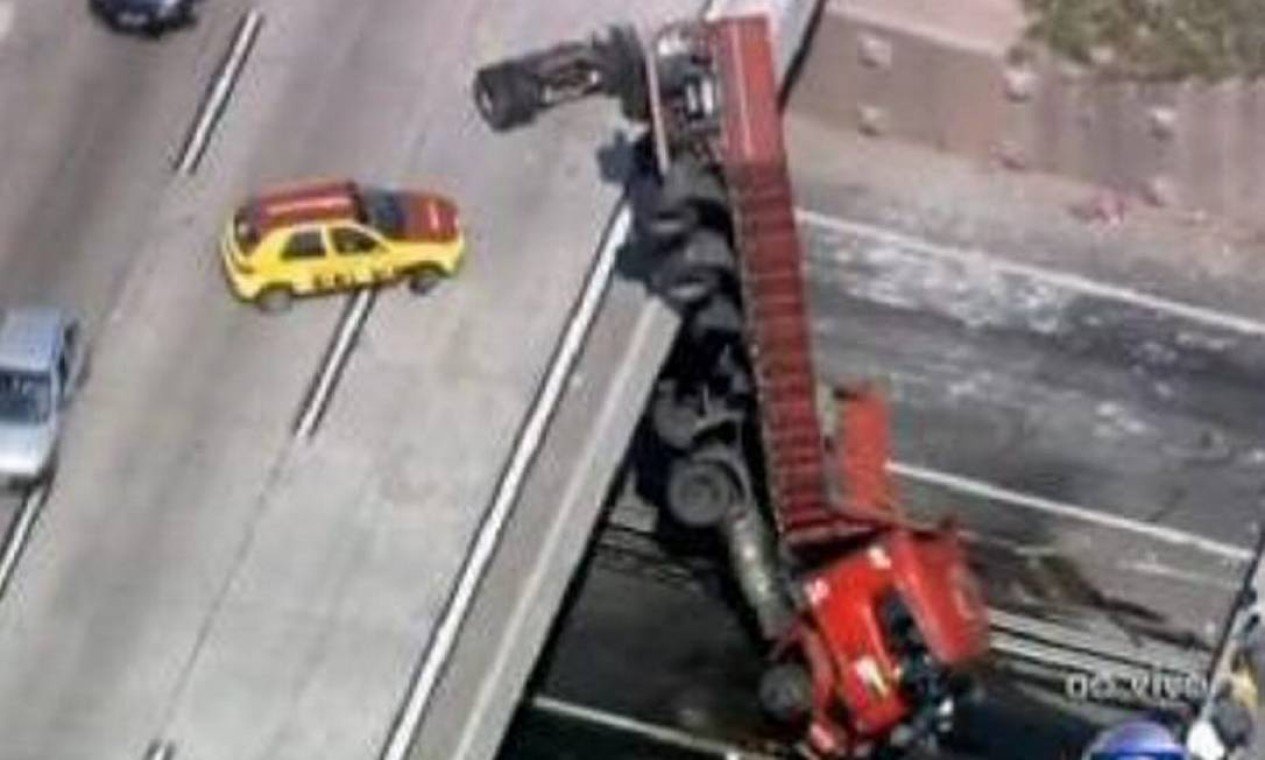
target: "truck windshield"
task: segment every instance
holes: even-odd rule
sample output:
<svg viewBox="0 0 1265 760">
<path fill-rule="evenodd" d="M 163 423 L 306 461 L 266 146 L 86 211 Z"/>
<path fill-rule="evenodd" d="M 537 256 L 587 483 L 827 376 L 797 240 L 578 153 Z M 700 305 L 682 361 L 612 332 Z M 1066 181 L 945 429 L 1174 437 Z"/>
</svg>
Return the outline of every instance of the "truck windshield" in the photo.
<svg viewBox="0 0 1265 760">
<path fill-rule="evenodd" d="M 28 372 L 0 369 L 0 422 L 37 423 L 44 420 L 49 416 L 52 407 L 51 386 L 50 378 L 46 375 Z"/>
<path fill-rule="evenodd" d="M 375 229 L 388 238 L 400 238 L 405 227 L 405 212 L 398 196 L 394 193 L 378 190 L 362 189 L 359 198 L 364 223 Z"/>
</svg>

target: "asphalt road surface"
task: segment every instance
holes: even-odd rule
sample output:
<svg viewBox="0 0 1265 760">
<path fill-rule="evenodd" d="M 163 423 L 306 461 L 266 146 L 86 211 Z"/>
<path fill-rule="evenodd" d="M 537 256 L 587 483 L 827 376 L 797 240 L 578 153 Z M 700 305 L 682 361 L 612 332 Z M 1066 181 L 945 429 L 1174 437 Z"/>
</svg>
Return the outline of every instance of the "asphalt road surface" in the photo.
<svg viewBox="0 0 1265 760">
<path fill-rule="evenodd" d="M 263 1 L 266 29 L 198 175 L 175 178 L 169 164 L 243 5 L 208 2 L 198 27 L 159 42 L 118 38 L 98 28 L 78 0 L 25 0 L 0 6 L 0 301 L 52 301 L 84 313 L 96 345 L 94 373 L 71 423 L 60 476 L 14 583 L 0 606 L 0 725 L 5 760 L 139 757 L 153 740 L 170 741 L 181 758 L 362 758 L 376 752 L 477 514 L 483 507 L 617 191 L 597 184 L 595 147 L 610 135 L 614 109 L 594 105 L 551 116 L 574 140 L 558 140 L 554 129 L 494 138 L 483 130 L 468 103 L 468 73 L 481 60 L 592 28 L 630 11 L 616 2 L 512 3 Z M 1052 335 L 1029 323 L 978 324 L 947 306 L 920 256 L 862 248 L 821 231 L 813 257 L 833 268 L 842 249 L 877 277 L 824 293 L 840 317 L 819 317 L 830 376 L 886 371 L 898 393 L 901 461 L 931 471 L 1208 537 L 1232 549 L 1251 543 L 1254 409 L 1243 394 L 1257 368 L 1250 351 L 1181 343 L 1185 322 L 1150 324 L 1134 309 L 1056 292 L 1053 310 L 1067 318 Z M 423 300 L 395 291 L 383 294 L 318 438 L 298 446 L 288 436 L 293 416 L 338 313 L 338 301 L 304 302 L 283 318 L 265 319 L 227 297 L 213 256 L 216 235 L 234 201 L 260 184 L 306 177 L 350 175 L 379 183 L 433 186 L 457 197 L 470 231 L 469 265 L 456 283 Z M 994 525 L 1009 513 L 989 507 L 974 526 L 1028 546 L 1048 547 L 1108 565 L 1092 579 L 1105 586 L 1126 557 L 1157 561 L 1128 577 L 1166 584 L 1162 597 L 1192 601 L 1156 608 L 1201 632 L 1234 570 L 1234 551 L 1175 564 L 1168 554 L 1126 553 L 1100 531 L 1060 533 L 1025 518 L 1014 534 Z M 997 384 L 981 386 L 990 403 L 948 408 L 934 389 L 979 377 L 964 372 L 983 350 Z M 916 310 L 867 286 L 893 266 L 914 268 Z M 810 207 L 824 216 L 854 218 L 850 197 L 819 175 Z M 937 437 L 924 422 L 981 430 L 976 443 Z M 864 350 L 849 313 L 891 334 Z M 938 357 L 939 376 L 893 349 L 902 342 Z M 635 6 L 642 20 L 693 11 L 665 1 Z M 1125 380 L 1139 365 L 1156 397 Z M 1121 345 L 1151 342 L 1160 348 L 1136 357 Z M 947 241 L 927 230 L 904 230 L 940 245 Z M 1032 290 L 1022 277 L 1007 292 Z"/>
<path fill-rule="evenodd" d="M 1016 592 L 1001 601 L 1077 611 L 1090 625 L 1102 623 L 1181 642 L 1199 650 L 1213 643 L 1260 527 L 1262 489 L 1265 485 L 1265 404 L 1258 390 L 1265 375 L 1265 325 L 1245 294 L 1265 291 L 1251 265 L 1253 249 L 1221 245 L 1210 255 L 1187 238 L 1206 244 L 1212 230 L 1163 227 L 1140 217 L 1117 228 L 1077 220 L 1068 207 L 1091 193 L 962 166 L 943 156 L 857 138 L 806 117 L 791 118 L 796 183 L 809 264 L 819 372 L 832 383 L 873 379 L 886 389 L 894 407 L 894 471 L 913 510 L 926 516 L 955 512 L 974 535 L 1026 566 L 1039 566 L 1057 589 L 1046 599 Z"/>
<path fill-rule="evenodd" d="M 178 178 L 168 168 L 243 4 L 206 3 L 198 26 L 158 42 L 107 35 L 75 0 L 13 4 L 0 50 L 0 299 L 61 303 L 84 314 L 95 342 L 94 372 L 71 421 L 58 480 L 0 612 L 0 726 L 5 760 L 140 757 L 152 741 L 169 742 L 181 758 L 363 758 L 377 753 L 476 518 L 483 508 L 619 189 L 600 184 L 597 151 L 618 121 L 613 108 L 597 104 L 556 115 L 553 130 L 494 137 L 477 121 L 467 90 L 473 67 L 484 60 L 628 17 L 641 22 L 696 11 L 692 3 L 559 2 L 541 6 L 507 2 L 260 2 L 265 29 L 197 175 Z M 284 317 L 266 318 L 230 299 L 219 274 L 214 245 L 228 211 L 246 192 L 271 182 L 326 176 L 438 189 L 457 198 L 469 231 L 468 264 L 456 282 L 421 300 L 396 290 L 382 294 L 317 438 L 301 446 L 290 439 L 290 425 L 341 307 L 338 300 L 303 302 Z"/>
<path fill-rule="evenodd" d="M 559 623 L 549 651 L 539 664 L 534 683 L 537 694 L 740 747 L 753 752 L 786 753 L 786 736 L 761 715 L 754 694 L 764 662 L 758 643 L 737 612 L 723 576 L 705 551 L 681 555 L 662 551 L 649 537 L 607 526 L 584 573 L 574 584 L 571 603 Z M 1074 714 L 1042 696 L 1041 690 L 989 676 L 980 702 L 962 706 L 961 728 L 942 757 L 1009 760 L 1020 746 L 1026 759 L 1053 760 L 1076 756 L 1110 712 L 1089 710 Z M 639 746 L 633 738 L 620 742 L 614 732 L 582 731 L 525 707 L 499 756 L 507 760 L 523 757 L 581 757 L 576 748 L 617 746 L 631 757 L 676 757 L 647 750 L 628 751 Z"/>
<path fill-rule="evenodd" d="M 4 2 L 0 7 L 0 157 L 6 178 L 0 185 L 0 304 L 53 303 L 80 315 L 95 335 L 102 326 L 143 246 L 155 230 L 157 205 L 174 181 L 168 167 L 222 46 L 245 2 L 212 3 L 196 30 L 164 40 L 162 45 L 116 38 L 89 17 L 85 3 L 74 0 L 48 0 L 44 2 Z M 15 494 L 0 495 L 0 519 L 7 521 L 19 502 Z"/>
<path fill-rule="evenodd" d="M 1265 368 L 1265 330 L 1249 296 L 1263 285 L 1250 267 L 1250 247 L 1211 260 L 1185 237 L 1207 238 L 1208 230 L 1153 228 L 1146 219 L 1106 228 L 1075 219 L 1067 206 L 1090 195 L 1086 188 L 1033 188 L 1034 182 L 949 166 L 943 157 L 868 143 L 792 117 L 792 138 L 803 235 L 807 245 L 819 370 L 827 382 L 878 380 L 893 400 L 896 472 L 910 507 L 921 516 L 957 513 L 969 532 L 994 605 L 1106 630 L 1168 640 L 1198 653 L 1211 644 L 1253 542 L 1265 480 L 1259 387 Z M 662 559 L 653 547 L 634 553 L 605 546 L 598 551 L 536 679 L 541 694 L 729 741 L 755 741 L 768 732 L 751 698 L 761 662 L 750 636 L 716 577 Z M 1070 757 L 1078 755 L 1096 725 L 1121 715 L 1100 706 L 1063 704 L 1044 690 L 1002 678 L 988 681 L 988 699 L 965 714 L 959 751 L 970 757 Z M 546 752 L 560 740 L 534 716 L 522 719 L 503 756 Z M 869 181 L 888 170 L 907 181 Z"/>
</svg>

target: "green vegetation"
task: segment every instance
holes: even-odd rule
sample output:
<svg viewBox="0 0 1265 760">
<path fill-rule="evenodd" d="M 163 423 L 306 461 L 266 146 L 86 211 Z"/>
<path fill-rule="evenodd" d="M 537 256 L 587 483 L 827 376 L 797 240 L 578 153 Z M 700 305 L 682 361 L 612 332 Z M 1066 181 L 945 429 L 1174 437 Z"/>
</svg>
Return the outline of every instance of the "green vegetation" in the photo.
<svg viewBox="0 0 1265 760">
<path fill-rule="evenodd" d="M 1062 55 L 1112 75 L 1163 80 L 1198 79 L 1217 80 L 1233 77 L 1255 77 L 1265 74 L 1265 0 L 1024 0 L 1032 19 L 1029 34 Z"/>
</svg>

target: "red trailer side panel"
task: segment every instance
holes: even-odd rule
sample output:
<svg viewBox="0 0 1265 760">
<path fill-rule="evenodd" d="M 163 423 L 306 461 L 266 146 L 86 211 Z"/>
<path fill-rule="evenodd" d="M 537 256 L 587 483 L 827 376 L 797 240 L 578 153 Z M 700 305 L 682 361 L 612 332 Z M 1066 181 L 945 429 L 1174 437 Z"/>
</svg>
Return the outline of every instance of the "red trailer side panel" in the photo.
<svg viewBox="0 0 1265 760">
<path fill-rule="evenodd" d="M 763 16 L 726 18 L 709 25 L 709 45 L 720 76 L 723 121 L 716 150 L 724 169 L 736 221 L 736 243 L 742 272 L 744 307 L 748 315 L 748 338 L 760 400 L 764 452 L 771 499 L 783 537 L 791 544 L 819 539 L 845 518 L 831 507 L 825 445 L 818 413 L 801 249 L 793 212 L 793 201 L 783 141 L 777 81 L 769 24 Z"/>
</svg>

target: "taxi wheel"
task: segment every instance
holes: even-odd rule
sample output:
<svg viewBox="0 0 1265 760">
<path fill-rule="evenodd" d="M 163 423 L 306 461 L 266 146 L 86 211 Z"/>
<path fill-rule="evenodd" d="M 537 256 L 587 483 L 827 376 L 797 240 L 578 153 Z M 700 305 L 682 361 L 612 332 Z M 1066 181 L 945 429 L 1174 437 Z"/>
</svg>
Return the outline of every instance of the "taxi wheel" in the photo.
<svg viewBox="0 0 1265 760">
<path fill-rule="evenodd" d="M 286 311 L 290 306 L 294 295 L 288 288 L 281 286 L 270 286 L 261 291 L 256 299 L 257 306 L 266 313 L 278 313 Z"/>
<path fill-rule="evenodd" d="M 414 294 L 425 295 L 435 288 L 445 276 L 438 267 L 426 266 L 411 272 L 408 276 L 408 287 Z"/>
</svg>

